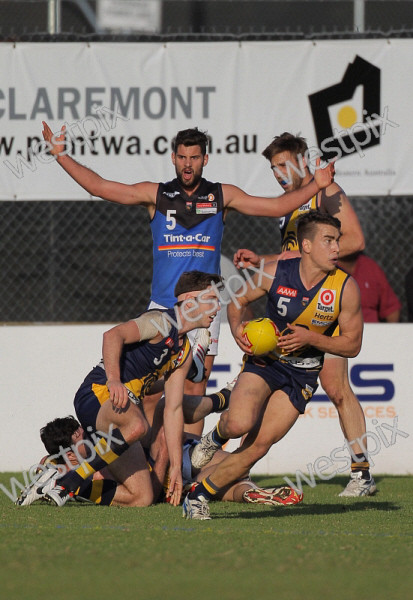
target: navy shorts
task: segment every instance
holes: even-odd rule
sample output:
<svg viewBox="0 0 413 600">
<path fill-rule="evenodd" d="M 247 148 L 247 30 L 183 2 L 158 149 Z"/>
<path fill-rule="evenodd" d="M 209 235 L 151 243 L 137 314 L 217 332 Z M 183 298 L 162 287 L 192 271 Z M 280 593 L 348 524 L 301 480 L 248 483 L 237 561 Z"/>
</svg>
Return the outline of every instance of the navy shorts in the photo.
<svg viewBox="0 0 413 600">
<path fill-rule="evenodd" d="M 74 404 L 77 417 L 84 430 L 87 430 L 87 427 L 91 427 L 96 431 L 96 421 L 98 413 L 103 403 L 109 399 L 109 392 L 106 385 L 106 376 L 104 371 L 97 366 L 85 379 L 75 395 Z"/>
<path fill-rule="evenodd" d="M 264 379 L 270 388 L 271 392 L 282 390 L 287 394 L 294 407 L 302 414 L 305 412 L 306 405 L 315 392 L 318 386 L 317 379 L 318 381 L 319 370 L 301 369 L 291 367 L 277 360 L 273 361 L 267 360 L 263 357 L 245 356 L 242 372 L 254 373 Z"/>
</svg>

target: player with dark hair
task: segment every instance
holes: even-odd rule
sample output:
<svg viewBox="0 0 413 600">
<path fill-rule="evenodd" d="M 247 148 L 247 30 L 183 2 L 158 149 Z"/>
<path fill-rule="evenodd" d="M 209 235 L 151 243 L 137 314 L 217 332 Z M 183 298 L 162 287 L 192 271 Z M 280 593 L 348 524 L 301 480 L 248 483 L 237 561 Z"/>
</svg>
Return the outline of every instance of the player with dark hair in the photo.
<svg viewBox="0 0 413 600">
<path fill-rule="evenodd" d="M 192 488 L 184 503 L 184 517 L 196 519 L 210 519 L 208 502 L 224 487 L 250 470 L 253 465 L 268 452 L 269 448 L 287 434 L 316 390 L 318 375 L 322 367 L 325 352 L 347 357 L 356 356 L 360 351 L 363 328 L 359 290 L 354 280 L 337 266 L 339 250 L 340 221 L 330 215 L 311 211 L 299 219 L 297 233 L 301 258 L 274 261 L 265 265 L 265 277 L 260 273 L 254 276 L 252 285 L 247 286 L 246 292 L 228 306 L 228 319 L 236 342 L 245 353 L 243 368 L 232 392 L 228 410 L 223 413 L 215 429 L 202 438 L 192 455 L 192 463 L 198 468 L 208 463 L 216 450 L 229 439 L 247 435 L 242 446 L 220 463 L 214 473 Z M 253 357 L 242 335 L 245 306 L 266 294 L 268 295 L 266 316 L 272 319 L 280 333 L 277 350 L 266 356 Z M 339 335 L 332 335 L 338 324 L 340 328 Z"/>
<path fill-rule="evenodd" d="M 133 496 L 135 487 L 142 486 L 142 482 L 125 476 L 132 464 L 145 464 L 142 448 L 133 443 L 144 438 L 150 428 L 144 412 L 145 395 L 155 381 L 163 377 L 165 381 L 165 434 L 170 463 L 170 484 L 167 494 L 172 504 L 176 505 L 180 501 L 182 489 L 182 449 L 183 415 L 182 406 L 184 382 L 190 366 L 191 349 L 186 333 L 197 327 L 207 328 L 219 310 L 218 287 L 221 283 L 220 275 L 200 272 L 182 274 L 177 283 L 178 300 L 174 308 L 150 310 L 132 320 L 116 326 L 103 334 L 103 359 L 88 375 L 76 393 L 74 404 L 79 421 L 94 440 L 92 457 L 82 463 L 78 469 L 70 471 L 58 480 L 53 479 L 44 483 L 41 492 L 57 505 L 63 505 L 74 491 L 95 472 L 109 465 L 115 477 L 131 487 L 130 491 Z M 148 497 L 146 503 L 151 504 L 154 497 Z"/>
<path fill-rule="evenodd" d="M 370 474 L 368 458 L 357 441 L 365 435 L 366 429 L 364 414 L 359 402 L 350 385 L 348 375 L 348 360 L 344 357 L 336 356 L 326 353 L 324 365 L 320 373 L 320 380 L 324 390 L 338 411 L 341 428 L 352 449 L 351 478 L 345 489 L 339 495 L 343 496 L 361 496 L 373 494 L 376 488 L 374 480 Z M 340 260 L 362 250 L 364 246 L 364 237 L 358 218 L 346 195 L 337 183 L 333 182 L 313 196 L 309 201 L 280 219 L 282 254 L 259 256 L 250 250 L 240 249 L 234 256 L 235 264 L 258 266 L 262 259 L 269 262 L 278 258 L 288 258 L 299 255 L 296 226 L 298 217 L 310 210 L 316 210 L 323 214 L 330 214 L 340 219 L 341 225 L 340 250 Z M 276 180 L 287 193 L 301 188 L 309 183 L 313 177 L 309 169 L 310 156 L 305 138 L 285 132 L 273 140 L 262 153 L 269 162 Z"/>
<path fill-rule="evenodd" d="M 142 487 L 136 491 L 140 494 L 132 496 L 123 482 L 115 480 L 109 466 L 104 468 L 83 482 L 73 494 L 74 500 L 91 502 L 100 506 L 146 506 L 145 498 L 153 494 L 153 502 L 162 501 L 169 486 L 168 456 L 162 428 L 164 405 L 162 401 L 156 410 L 150 443 L 159 437 L 157 460 L 153 458 L 152 447 L 144 449 L 147 462 L 146 466 L 151 475 L 152 490 L 145 489 L 146 481 L 142 478 Z M 40 431 L 41 439 L 49 455 L 40 461 L 39 471 L 41 474 L 37 481 L 37 487 L 31 486 L 30 493 L 23 492 L 15 503 L 19 506 L 28 506 L 39 500 L 46 499 L 41 493 L 37 493 L 38 487 L 63 469 L 75 469 L 87 458 L 93 445 L 92 440 L 73 416 L 57 418 L 45 425 Z M 298 493 L 289 486 L 284 486 L 273 488 L 260 488 L 246 476 L 221 492 L 217 500 L 270 505 L 275 506 L 296 504 L 302 501 L 303 495 Z M 208 465 L 200 471 L 191 466 L 191 454 L 198 441 L 184 432 L 182 469 L 184 490 L 188 490 L 193 481 L 199 481 L 210 474 L 214 469 L 229 453 L 219 449 Z M 203 397 L 185 396 L 183 407 L 189 422 L 197 415 L 202 418 L 213 412 L 215 404 L 212 397 Z M 136 471 L 147 469 L 138 463 L 133 466 Z M 159 455 L 162 456 L 162 470 L 159 469 Z"/>
<path fill-rule="evenodd" d="M 80 185 L 90 194 L 112 202 L 127 205 L 139 205 L 146 208 L 150 217 L 153 240 L 153 269 L 152 288 L 149 308 L 168 308 L 173 306 L 176 300 L 173 291 L 177 280 L 184 271 L 199 270 L 212 273 L 220 273 L 221 244 L 226 212 L 232 210 L 249 215 L 278 217 L 297 208 L 323 188 L 331 184 L 334 170 L 332 165 L 317 171 L 312 181 L 282 198 L 267 198 L 252 196 L 233 185 L 210 182 L 203 178 L 203 170 L 208 163 L 208 136 L 196 128 L 179 131 L 173 144 L 172 161 L 175 168 L 176 178 L 165 183 L 157 183 L 145 181 L 129 185 L 104 179 L 69 156 L 66 151 L 65 126 L 55 137 L 48 125 L 44 122 L 43 137 L 51 146 L 51 154 L 56 156 L 58 164 Z M 185 393 L 203 395 L 218 347 L 219 317 L 211 324 L 210 337 L 207 332 L 198 332 L 198 340 L 189 338 L 194 348 L 194 369 L 190 374 L 192 382 L 186 382 Z M 204 362 L 206 350 L 205 371 L 204 375 Z"/>
</svg>

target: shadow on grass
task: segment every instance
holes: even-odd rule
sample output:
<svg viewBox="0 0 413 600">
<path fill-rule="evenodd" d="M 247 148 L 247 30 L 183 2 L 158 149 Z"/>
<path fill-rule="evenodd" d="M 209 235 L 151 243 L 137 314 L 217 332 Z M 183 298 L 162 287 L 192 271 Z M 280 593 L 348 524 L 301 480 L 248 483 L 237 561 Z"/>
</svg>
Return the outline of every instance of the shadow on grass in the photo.
<svg viewBox="0 0 413 600">
<path fill-rule="evenodd" d="M 286 482 L 284 476 L 258 475 L 253 475 L 252 478 L 255 483 L 261 487 L 264 483 L 264 487 L 286 485 Z M 340 486 L 344 488 L 347 484 L 350 478 L 350 474 L 342 476 L 337 476 L 328 480 L 322 480 L 315 477 L 316 485 L 319 486 L 331 485 Z M 389 478 L 385 475 L 375 475 L 373 472 L 373 476 L 376 484 Z M 295 474 L 287 474 L 286 476 L 295 484 L 297 478 Z M 306 485 L 302 476 L 301 478 L 304 482 L 303 489 Z M 268 484 L 268 480 L 273 483 Z M 311 478 L 307 475 L 309 479 Z"/>
<path fill-rule="evenodd" d="M 261 510 L 248 511 L 241 511 L 225 512 L 225 514 L 212 514 L 214 519 L 232 519 L 230 518 L 245 519 L 281 518 L 294 516 L 296 518 L 303 516 L 329 515 L 355 512 L 378 511 L 383 511 L 387 512 L 401 510 L 401 507 L 391 502 L 374 502 L 363 500 L 359 500 L 352 498 L 351 503 L 341 504 L 321 504 L 301 505 L 289 507 L 284 507 L 280 506 L 263 510 L 261 505 Z"/>
</svg>

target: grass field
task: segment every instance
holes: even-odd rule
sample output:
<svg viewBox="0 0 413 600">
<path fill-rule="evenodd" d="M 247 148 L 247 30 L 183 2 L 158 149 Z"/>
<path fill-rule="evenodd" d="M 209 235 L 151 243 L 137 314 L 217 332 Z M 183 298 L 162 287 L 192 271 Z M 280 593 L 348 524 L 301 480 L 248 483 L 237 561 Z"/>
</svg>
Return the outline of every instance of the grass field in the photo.
<svg viewBox="0 0 413 600">
<path fill-rule="evenodd" d="M 413 597 L 413 477 L 375 476 L 379 491 L 373 498 L 341 499 L 337 495 L 348 479 L 336 478 L 312 488 L 304 486 L 304 503 L 291 507 L 270 507 L 216 502 L 211 507 L 212 521 L 187 521 L 181 518 L 181 509 L 163 505 L 135 509 L 100 507 L 82 504 L 70 504 L 60 509 L 41 504 L 18 509 L 4 493 L 0 494 L 1 530 L 0 588 L 2 598 L 9 600 L 47 598 L 92 600 L 106 598 L 154 600 L 179 600 L 186 598 L 224 600 L 239 600 L 268 597 L 292 600 L 335 599 L 357 600 L 406 599 Z M 253 478 L 262 485 L 276 485 L 282 478 L 260 476 Z M 10 472 L 0 475 L 0 482 L 10 489 Z"/>
</svg>

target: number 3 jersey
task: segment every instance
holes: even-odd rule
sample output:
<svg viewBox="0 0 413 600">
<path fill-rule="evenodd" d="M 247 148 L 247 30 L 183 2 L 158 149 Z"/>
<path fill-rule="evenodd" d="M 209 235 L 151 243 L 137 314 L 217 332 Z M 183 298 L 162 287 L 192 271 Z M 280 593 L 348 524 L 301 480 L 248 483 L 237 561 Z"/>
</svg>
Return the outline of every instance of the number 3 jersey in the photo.
<svg viewBox="0 0 413 600">
<path fill-rule="evenodd" d="M 299 272 L 300 258 L 279 261 L 273 283 L 268 293 L 267 309 L 266 315 L 274 321 L 281 334 L 288 331 L 287 323 L 302 326 L 308 329 L 328 336 L 332 335 L 338 323 L 338 316 L 341 309 L 341 300 L 344 287 L 349 277 L 347 273 L 338 268 L 330 272 L 317 284 L 309 290 L 305 288 L 301 280 Z M 314 347 L 306 346 L 298 351 L 287 355 L 283 354 L 271 353 L 270 358 L 278 359 L 296 368 L 313 369 L 321 369 L 324 357 L 324 353 Z"/>
<path fill-rule="evenodd" d="M 156 201 L 156 211 L 151 223 L 153 242 L 153 271 L 151 300 L 164 307 L 172 307 L 176 301 L 173 290 L 182 272 L 197 270 L 210 273 L 220 273 L 220 252 L 224 225 L 223 218 L 223 197 L 221 184 L 210 182 L 202 178 L 196 191 L 192 195 L 188 196 L 177 179 L 159 184 Z"/>
<path fill-rule="evenodd" d="M 182 365 L 188 357 L 191 347 L 186 334 L 180 343 L 178 330 L 174 323 L 176 316 L 174 309 L 147 311 L 143 314 L 148 316 L 152 313 L 157 320 L 158 315 L 164 315 L 163 323 L 159 327 L 160 334 L 165 336 L 158 342 L 152 344 L 150 340 L 143 340 L 139 342 L 124 345 L 120 359 L 120 379 L 125 386 L 132 394 L 131 398 L 141 400 L 147 394 L 154 382 L 167 375 Z M 83 424 L 81 416 L 91 408 L 92 412 L 109 399 L 109 390 L 107 386 L 107 377 L 102 360 L 87 376 L 76 394 L 74 404 L 79 418 Z M 97 399 L 99 404 L 92 402 Z"/>
</svg>

